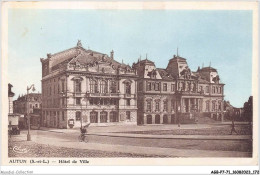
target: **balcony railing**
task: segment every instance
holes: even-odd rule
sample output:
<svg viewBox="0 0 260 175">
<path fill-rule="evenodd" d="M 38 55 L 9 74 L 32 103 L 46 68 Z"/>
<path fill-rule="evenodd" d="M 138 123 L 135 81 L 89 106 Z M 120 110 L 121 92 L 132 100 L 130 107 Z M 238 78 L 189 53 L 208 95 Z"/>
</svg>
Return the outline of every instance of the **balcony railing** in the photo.
<svg viewBox="0 0 260 175">
<path fill-rule="evenodd" d="M 135 98 L 136 96 L 136 94 L 124 94 L 124 98 Z"/>
<path fill-rule="evenodd" d="M 119 93 L 86 93 L 86 96 L 89 97 L 119 97 Z"/>
</svg>

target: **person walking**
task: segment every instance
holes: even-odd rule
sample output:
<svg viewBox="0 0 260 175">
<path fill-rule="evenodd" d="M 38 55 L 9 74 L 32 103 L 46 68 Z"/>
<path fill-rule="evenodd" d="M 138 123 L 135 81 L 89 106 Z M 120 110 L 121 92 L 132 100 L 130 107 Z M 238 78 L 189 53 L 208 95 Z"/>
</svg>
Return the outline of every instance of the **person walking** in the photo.
<svg viewBox="0 0 260 175">
<path fill-rule="evenodd" d="M 234 131 L 237 135 L 238 133 L 235 129 L 235 127 L 234 120 L 232 120 L 231 129 L 231 133 L 230 134 L 231 136 Z"/>
</svg>

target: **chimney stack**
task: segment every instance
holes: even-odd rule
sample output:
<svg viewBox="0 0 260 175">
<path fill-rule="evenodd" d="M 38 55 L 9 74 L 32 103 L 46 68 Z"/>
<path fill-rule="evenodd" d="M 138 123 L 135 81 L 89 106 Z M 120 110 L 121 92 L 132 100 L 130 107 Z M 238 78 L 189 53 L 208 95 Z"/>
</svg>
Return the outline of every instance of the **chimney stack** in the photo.
<svg viewBox="0 0 260 175">
<path fill-rule="evenodd" d="M 114 58 L 114 53 L 113 49 L 110 53 L 110 56 L 113 60 Z"/>
</svg>

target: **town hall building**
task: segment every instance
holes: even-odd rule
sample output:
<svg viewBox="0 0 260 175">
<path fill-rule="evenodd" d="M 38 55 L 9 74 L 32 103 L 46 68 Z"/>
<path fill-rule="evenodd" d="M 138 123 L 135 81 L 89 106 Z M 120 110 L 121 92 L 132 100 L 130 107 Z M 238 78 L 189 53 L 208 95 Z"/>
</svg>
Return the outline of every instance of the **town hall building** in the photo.
<svg viewBox="0 0 260 175">
<path fill-rule="evenodd" d="M 87 50 L 83 48 L 80 41 L 78 41 L 77 46 L 67 50 L 54 54 L 47 54 L 47 59 L 41 59 L 42 67 L 42 126 L 59 128 L 80 127 L 89 122 L 93 125 L 122 124 L 137 124 L 137 97 L 136 93 L 137 83 L 136 85 L 137 74 L 135 70 L 129 66 L 114 60 L 114 52 L 111 51 L 110 56 L 97 52 L 91 50 Z"/>
<path fill-rule="evenodd" d="M 67 50 L 54 54 L 47 54 L 47 58 L 41 59 L 42 67 L 42 126 L 60 128 L 79 127 L 89 122 L 93 125 L 146 124 L 190 123 L 195 122 L 200 117 L 208 117 L 219 121 L 223 120 L 223 116 L 224 84 L 221 83 L 217 70 L 211 67 L 199 67 L 196 72 L 191 71 L 185 58 L 175 55 L 170 59 L 167 68 L 156 68 L 155 63 L 147 58 L 143 60 L 140 59 L 131 66 L 120 63 L 115 60 L 113 50 L 109 55 L 101 53 L 88 49 L 84 49 L 80 41 L 78 41 L 77 46 Z"/>
</svg>

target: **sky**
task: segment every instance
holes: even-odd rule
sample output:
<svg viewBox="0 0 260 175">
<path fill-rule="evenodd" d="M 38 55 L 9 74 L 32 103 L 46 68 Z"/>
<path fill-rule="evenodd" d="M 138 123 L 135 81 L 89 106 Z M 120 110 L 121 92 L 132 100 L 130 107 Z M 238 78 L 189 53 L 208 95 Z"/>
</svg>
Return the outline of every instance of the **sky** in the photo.
<svg viewBox="0 0 260 175">
<path fill-rule="evenodd" d="M 8 12 L 8 80 L 13 86 L 13 90 L 15 94 L 15 99 L 20 95 L 26 93 L 26 87 L 34 83 L 37 91 L 41 92 L 41 65 L 40 58 L 46 58 L 47 53 L 56 53 L 76 46 L 78 40 L 80 40 L 84 48 L 93 50 L 110 55 L 110 50 L 114 49 L 114 56 L 117 61 L 132 65 L 140 57 L 145 60 L 146 54 L 150 60 L 154 61 L 157 68 L 166 68 L 169 60 L 177 53 L 177 47 L 180 56 L 186 58 L 189 66 L 192 71 L 196 71 L 199 66 L 210 66 L 216 68 L 220 76 L 221 82 L 225 84 L 224 90 L 225 100 L 229 100 L 234 107 L 242 107 L 252 93 L 252 11 L 243 10 L 239 11 L 223 10 L 115 10 L 68 10 L 64 9 L 56 10 L 36 9 L 38 10 L 24 9 L 10 9 Z"/>
</svg>

